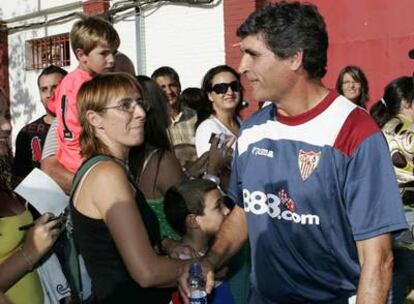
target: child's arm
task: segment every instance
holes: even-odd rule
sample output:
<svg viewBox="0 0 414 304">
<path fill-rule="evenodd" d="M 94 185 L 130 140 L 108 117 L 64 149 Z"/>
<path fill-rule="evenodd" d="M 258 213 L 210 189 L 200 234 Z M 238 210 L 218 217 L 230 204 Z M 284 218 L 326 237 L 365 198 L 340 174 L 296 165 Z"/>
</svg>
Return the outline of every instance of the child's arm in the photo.
<svg viewBox="0 0 414 304">
<path fill-rule="evenodd" d="M 57 160 L 56 155 L 58 145 L 56 137 L 57 127 L 57 120 L 55 119 L 49 129 L 43 149 L 41 164 L 41 169 L 53 179 L 66 193 L 70 193 L 71 189 L 72 181 L 74 174 L 69 171 Z"/>
</svg>

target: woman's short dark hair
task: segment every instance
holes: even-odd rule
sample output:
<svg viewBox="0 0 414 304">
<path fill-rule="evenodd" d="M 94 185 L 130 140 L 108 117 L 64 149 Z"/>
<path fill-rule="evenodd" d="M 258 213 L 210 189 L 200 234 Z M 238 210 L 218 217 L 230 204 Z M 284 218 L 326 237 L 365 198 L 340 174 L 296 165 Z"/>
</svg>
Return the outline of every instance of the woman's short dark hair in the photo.
<svg viewBox="0 0 414 304">
<path fill-rule="evenodd" d="M 359 106 L 366 108 L 366 104 L 369 98 L 369 86 L 368 81 L 364 73 L 360 67 L 350 65 L 343 68 L 340 72 L 337 79 L 336 84 L 336 89 L 339 94 L 344 95 L 343 88 L 343 81 L 345 74 L 349 74 L 356 82 L 360 83 L 361 87 L 361 93 L 358 100 L 355 103 Z"/>
<path fill-rule="evenodd" d="M 280 2 L 266 5 L 252 13 L 238 29 L 236 34 L 243 39 L 249 35 L 260 35 L 273 53 L 282 59 L 289 58 L 299 51 L 303 51 L 302 65 L 311 78 L 321 78 L 326 74 L 328 41 L 328 37 L 324 20 L 318 11 L 317 7 L 311 4 L 296 2 L 290 2 L 282 1 Z"/>
<path fill-rule="evenodd" d="M 411 105 L 414 100 L 414 77 L 408 76 L 404 76 L 394 80 L 385 87 L 384 92 L 383 98 L 380 100 L 372 107 L 370 112 L 375 121 L 377 122 L 378 126 L 382 128 L 389 120 L 401 112 L 401 102 L 404 100 Z"/>
<path fill-rule="evenodd" d="M 239 91 L 240 100 L 236 108 L 235 113 L 237 116 L 241 109 L 242 109 L 243 93 L 244 88 L 242 87 L 240 74 L 236 70 L 231 67 L 227 65 L 220 65 L 210 69 L 205 75 L 202 81 L 202 85 L 201 90 L 204 98 L 203 101 L 205 106 L 202 107 L 201 113 L 203 117 L 199 117 L 197 122 L 196 129 L 200 123 L 214 113 L 213 106 L 212 102 L 209 100 L 208 95 L 212 90 L 212 83 L 213 79 L 216 75 L 224 72 L 228 72 L 234 75 L 236 79 L 240 85 L 240 93 Z"/>
<path fill-rule="evenodd" d="M 172 228 L 181 235 L 183 235 L 187 232 L 186 225 L 186 219 L 189 214 L 203 215 L 205 206 L 205 197 L 208 192 L 218 189 L 216 184 L 210 180 L 202 179 L 196 179 L 192 180 L 186 180 L 170 188 L 167 192 L 164 199 L 164 210 L 167 220 Z"/>
</svg>

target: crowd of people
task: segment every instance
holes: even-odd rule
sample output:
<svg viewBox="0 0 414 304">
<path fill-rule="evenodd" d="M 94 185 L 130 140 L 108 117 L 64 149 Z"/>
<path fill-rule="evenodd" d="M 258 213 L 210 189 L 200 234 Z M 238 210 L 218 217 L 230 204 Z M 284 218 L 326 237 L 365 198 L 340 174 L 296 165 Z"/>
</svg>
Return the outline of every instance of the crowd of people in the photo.
<svg viewBox="0 0 414 304">
<path fill-rule="evenodd" d="M 161 66 L 149 76 L 136 74 L 132 62 L 117 50 L 121 42 L 119 35 L 110 23 L 98 17 L 84 17 L 74 24 L 70 33 L 71 47 L 80 65 L 71 73 L 52 65 L 40 72 L 37 83 L 46 114 L 23 128 L 18 134 L 14 160 L 9 143 L 11 129 L 9 103 L 4 94 L 0 94 L 0 303 L 189 303 L 188 269 L 196 260 L 202 267 L 209 303 L 261 303 L 368 303 L 403 303 L 414 282 L 414 77 L 403 76 L 391 81 L 380 100 L 368 111 L 369 89 L 368 80 L 361 68 L 352 65 L 344 67 L 339 73 L 335 90 L 327 89 L 320 80 L 326 75 L 328 38 L 324 20 L 315 5 L 283 1 L 258 8 L 237 29 L 242 56 L 238 71 L 227 65 L 217 65 L 207 71 L 198 88 L 181 89 L 179 74 L 170 66 Z M 53 179 L 70 197 L 66 215 L 41 214 L 12 190 L 35 168 L 39 168 Z M 253 97 L 264 106 L 243 122 L 239 114 L 244 105 L 242 75 L 252 84 Z"/>
</svg>

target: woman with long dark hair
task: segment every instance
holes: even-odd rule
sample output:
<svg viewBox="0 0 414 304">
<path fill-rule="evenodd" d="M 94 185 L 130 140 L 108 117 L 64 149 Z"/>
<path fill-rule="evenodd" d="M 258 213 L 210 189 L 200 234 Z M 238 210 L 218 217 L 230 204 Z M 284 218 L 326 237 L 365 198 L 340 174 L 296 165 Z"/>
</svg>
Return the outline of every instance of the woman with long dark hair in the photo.
<svg viewBox="0 0 414 304">
<path fill-rule="evenodd" d="M 148 203 L 155 212 L 160 223 L 161 233 L 162 237 L 167 237 L 175 239 L 179 238 L 178 234 L 171 228 L 167 221 L 163 210 L 164 206 L 163 201 L 165 194 L 170 187 L 183 180 L 184 176 L 179 162 L 172 151 L 171 145 L 167 131 L 170 121 L 167 105 L 168 105 L 165 94 L 153 80 L 146 76 L 137 76 L 137 79 L 143 88 L 143 97 L 152 108 L 147 114 L 144 130 L 144 143 L 131 149 L 129 161 L 130 168 L 135 178 L 140 189 L 143 193 Z"/>
<path fill-rule="evenodd" d="M 362 69 L 356 66 L 347 66 L 340 71 L 336 84 L 336 89 L 339 94 L 343 95 L 350 100 L 356 104 L 361 107 L 366 108 L 366 104 L 369 98 L 369 88 L 368 81 Z"/>
<path fill-rule="evenodd" d="M 240 128 L 240 120 L 237 114 L 243 99 L 243 88 L 240 81 L 240 76 L 232 67 L 225 65 L 220 65 L 209 70 L 203 78 L 202 87 L 202 91 L 204 95 L 204 101 L 209 114 L 208 118 L 201 122 L 196 131 L 196 138 L 195 138 L 197 154 L 199 156 L 210 149 L 210 139 L 212 134 L 222 135 L 224 143 L 233 138 L 238 137 Z"/>
<path fill-rule="evenodd" d="M 403 303 L 410 287 L 414 282 L 414 240 L 413 236 L 414 214 L 414 77 L 405 76 L 396 79 L 386 86 L 383 97 L 371 108 L 371 114 L 382 130 L 388 143 L 398 183 L 400 187 L 401 194 L 407 220 L 411 228 L 410 231 L 406 231 L 398 237 L 394 250 L 394 272 L 393 276 L 392 287 L 389 293 L 389 303 Z"/>
</svg>

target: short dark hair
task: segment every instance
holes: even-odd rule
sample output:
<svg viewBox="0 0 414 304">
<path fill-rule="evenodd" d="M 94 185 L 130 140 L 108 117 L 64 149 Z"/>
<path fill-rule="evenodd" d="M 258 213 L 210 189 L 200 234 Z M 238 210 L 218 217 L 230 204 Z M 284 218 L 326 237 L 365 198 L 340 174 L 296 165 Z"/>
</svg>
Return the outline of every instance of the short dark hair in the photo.
<svg viewBox="0 0 414 304">
<path fill-rule="evenodd" d="M 343 79 L 345 74 L 348 73 L 356 82 L 360 83 L 361 87 L 361 94 L 356 104 L 361 107 L 366 108 L 366 102 L 368 101 L 369 97 L 369 88 L 368 81 L 364 73 L 360 67 L 350 65 L 343 68 L 340 72 L 337 79 L 336 85 L 336 89 L 339 94 L 344 95 L 342 87 L 343 87 Z"/>
<path fill-rule="evenodd" d="M 156 80 L 156 78 L 163 76 L 168 76 L 175 80 L 179 85 L 180 83 L 180 81 L 178 73 L 172 68 L 168 66 L 162 66 L 154 71 L 151 76 L 152 80 Z"/>
<path fill-rule="evenodd" d="M 191 108 L 196 111 L 202 106 L 203 100 L 203 95 L 201 89 L 196 87 L 189 87 L 182 91 L 180 95 L 180 99 L 181 105 Z"/>
<path fill-rule="evenodd" d="M 185 235 L 187 231 L 186 224 L 186 219 L 189 214 L 204 215 L 205 201 L 205 195 L 210 191 L 218 189 L 216 184 L 210 180 L 200 179 L 195 179 L 193 180 L 186 180 L 178 184 L 171 187 L 166 193 L 164 200 L 164 211 L 168 222 L 175 231 L 181 235 Z"/>
<path fill-rule="evenodd" d="M 39 82 L 41 77 L 44 76 L 48 75 L 55 74 L 55 73 L 60 74 L 64 77 L 65 76 L 69 73 L 68 72 L 62 68 L 55 65 L 51 65 L 42 70 L 38 77 L 37 82 L 38 86 L 40 86 L 40 84 Z"/>
<path fill-rule="evenodd" d="M 322 78 L 326 73 L 328 41 L 328 37 L 324 20 L 318 11 L 317 7 L 311 4 L 296 2 L 290 2 L 283 1 L 266 5 L 252 13 L 241 26 L 237 29 L 237 36 L 244 38 L 252 34 L 261 36 L 269 48 L 274 54 L 283 59 L 291 57 L 297 52 L 303 50 L 303 56 L 302 63 L 309 76 L 313 78 Z"/>
</svg>

